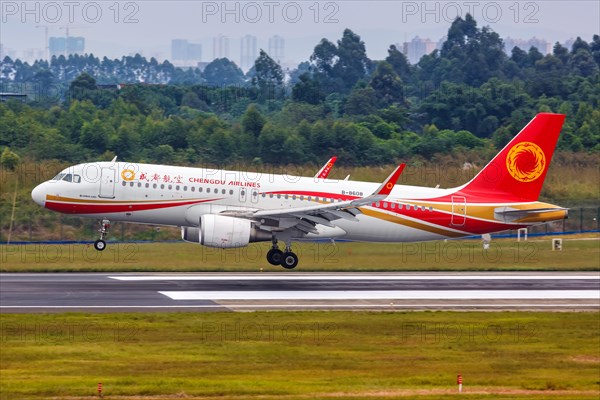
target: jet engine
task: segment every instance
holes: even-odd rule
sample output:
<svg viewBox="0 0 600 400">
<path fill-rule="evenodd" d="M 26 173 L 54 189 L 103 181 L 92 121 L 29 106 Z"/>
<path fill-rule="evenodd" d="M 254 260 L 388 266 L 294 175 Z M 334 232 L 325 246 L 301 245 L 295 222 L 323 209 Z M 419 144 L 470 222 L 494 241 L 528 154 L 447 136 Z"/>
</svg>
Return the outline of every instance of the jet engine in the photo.
<svg viewBox="0 0 600 400">
<path fill-rule="evenodd" d="M 257 229 L 250 220 L 232 217 L 210 214 L 200 216 L 200 227 L 181 227 L 182 239 L 187 242 L 198 243 L 208 247 L 225 248 L 234 248 L 247 246 L 250 242 L 269 241 L 272 239 L 271 233 Z"/>
</svg>

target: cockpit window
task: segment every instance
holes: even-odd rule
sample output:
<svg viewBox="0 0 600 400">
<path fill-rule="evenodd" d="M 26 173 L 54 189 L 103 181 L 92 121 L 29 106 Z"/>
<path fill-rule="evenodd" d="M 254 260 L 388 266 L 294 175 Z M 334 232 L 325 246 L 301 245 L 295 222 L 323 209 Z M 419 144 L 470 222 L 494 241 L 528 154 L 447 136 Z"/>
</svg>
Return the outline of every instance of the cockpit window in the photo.
<svg viewBox="0 0 600 400">
<path fill-rule="evenodd" d="M 60 173 L 53 178 L 51 179 L 54 181 L 64 181 L 74 183 L 80 183 L 81 181 L 81 176 L 76 174 L 64 173 Z"/>
</svg>

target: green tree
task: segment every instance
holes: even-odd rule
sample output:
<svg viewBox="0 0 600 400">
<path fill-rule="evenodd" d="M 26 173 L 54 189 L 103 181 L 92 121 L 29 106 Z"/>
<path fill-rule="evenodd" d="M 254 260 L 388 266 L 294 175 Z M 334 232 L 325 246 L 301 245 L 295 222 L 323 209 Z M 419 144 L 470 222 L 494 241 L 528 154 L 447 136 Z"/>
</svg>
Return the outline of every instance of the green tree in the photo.
<svg viewBox="0 0 600 400">
<path fill-rule="evenodd" d="M 226 58 L 220 58 L 214 60 L 206 66 L 203 72 L 203 76 L 207 85 L 216 87 L 227 86 L 240 85 L 244 83 L 244 75 L 241 69 L 233 62 Z"/>
<path fill-rule="evenodd" d="M 303 102 L 311 104 L 318 104 L 324 100 L 324 95 L 321 89 L 321 85 L 319 81 L 311 77 L 309 73 L 304 73 L 299 77 L 299 81 L 295 84 L 292 90 L 292 98 L 294 101 Z"/>
<path fill-rule="evenodd" d="M 282 94 L 281 89 L 282 88 L 284 75 L 281 66 L 270 57 L 265 51 L 261 49 L 258 57 L 255 61 L 254 66 L 255 74 L 252 79 L 252 82 L 254 86 L 258 87 L 262 100 L 269 100 L 281 97 Z"/>
<path fill-rule="evenodd" d="M 391 45 L 388 50 L 388 55 L 385 60 L 386 62 L 390 64 L 396 73 L 403 79 L 408 79 L 411 75 L 411 67 L 405 55 L 400 51 L 399 51 L 395 45 Z"/>
<path fill-rule="evenodd" d="M 262 115 L 259 110 L 256 104 L 252 104 L 248 106 L 248 107 L 242 118 L 242 123 L 243 131 L 252 135 L 255 137 L 259 136 L 265 124 L 266 120 Z"/>
<path fill-rule="evenodd" d="M 403 84 L 400 76 L 396 73 L 391 64 L 385 61 L 378 63 L 378 64 L 371 80 L 370 85 L 375 91 L 377 102 L 380 108 L 388 107 L 393 104 L 404 104 L 404 97 Z"/>
<path fill-rule="evenodd" d="M 376 112 L 377 96 L 375 90 L 370 86 L 362 88 L 355 88 L 349 95 L 344 108 L 346 114 L 353 115 L 368 115 Z"/>
<path fill-rule="evenodd" d="M 5 168 L 11 171 L 15 171 L 17 167 L 20 162 L 20 158 L 17 154 L 13 152 L 6 146 L 0 156 L 0 165 Z"/>
<path fill-rule="evenodd" d="M 101 154 L 105 152 L 107 148 L 111 134 L 110 130 L 113 129 L 104 122 L 99 119 L 94 119 L 93 121 L 84 123 L 81 129 L 80 144 L 85 147 L 91 150 L 94 150 L 95 154 Z"/>
</svg>

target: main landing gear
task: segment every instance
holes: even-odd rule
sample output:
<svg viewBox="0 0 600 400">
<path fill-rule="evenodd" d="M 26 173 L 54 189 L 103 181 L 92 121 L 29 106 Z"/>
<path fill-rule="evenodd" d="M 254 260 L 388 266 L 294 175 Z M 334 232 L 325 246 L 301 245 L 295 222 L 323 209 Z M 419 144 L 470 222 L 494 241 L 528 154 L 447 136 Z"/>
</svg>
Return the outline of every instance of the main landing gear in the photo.
<svg viewBox="0 0 600 400">
<path fill-rule="evenodd" d="M 281 251 L 278 247 L 278 243 L 277 239 L 272 239 L 273 246 L 268 252 L 266 257 L 268 262 L 273 265 L 280 265 L 286 269 L 291 269 L 295 268 L 298 264 L 298 256 L 292 252 L 290 245 L 286 246 L 285 251 Z"/>
<path fill-rule="evenodd" d="M 103 251 L 106 247 L 106 243 L 104 240 L 104 238 L 108 232 L 108 231 L 110 227 L 110 221 L 107 219 L 103 219 L 100 224 L 101 226 L 99 230 L 100 234 L 100 238 L 94 242 L 94 248 L 98 251 Z"/>
</svg>

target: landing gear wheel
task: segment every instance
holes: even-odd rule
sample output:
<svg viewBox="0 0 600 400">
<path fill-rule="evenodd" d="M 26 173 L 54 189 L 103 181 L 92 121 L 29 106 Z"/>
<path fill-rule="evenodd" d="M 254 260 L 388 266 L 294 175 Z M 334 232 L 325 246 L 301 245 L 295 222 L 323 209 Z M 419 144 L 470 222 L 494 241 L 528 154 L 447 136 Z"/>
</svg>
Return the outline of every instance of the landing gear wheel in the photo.
<svg viewBox="0 0 600 400">
<path fill-rule="evenodd" d="M 94 248 L 98 251 L 103 251 L 106 247 L 106 243 L 104 240 L 100 239 L 94 242 Z"/>
<path fill-rule="evenodd" d="M 106 247 L 106 243 L 104 239 L 108 232 L 110 227 L 110 221 L 107 219 L 103 219 L 100 223 L 100 229 L 98 230 L 100 234 L 100 238 L 94 242 L 94 248 L 98 251 L 103 251 Z"/>
<path fill-rule="evenodd" d="M 284 253 L 281 262 L 282 267 L 286 269 L 291 269 L 295 268 L 298 264 L 298 256 L 294 253 L 290 251 Z"/>
<path fill-rule="evenodd" d="M 281 265 L 283 257 L 283 252 L 277 248 L 273 248 L 268 251 L 268 252 L 266 257 L 268 262 L 273 265 Z"/>
</svg>

